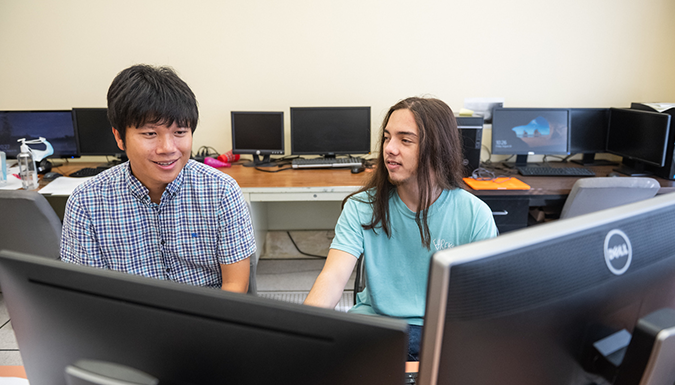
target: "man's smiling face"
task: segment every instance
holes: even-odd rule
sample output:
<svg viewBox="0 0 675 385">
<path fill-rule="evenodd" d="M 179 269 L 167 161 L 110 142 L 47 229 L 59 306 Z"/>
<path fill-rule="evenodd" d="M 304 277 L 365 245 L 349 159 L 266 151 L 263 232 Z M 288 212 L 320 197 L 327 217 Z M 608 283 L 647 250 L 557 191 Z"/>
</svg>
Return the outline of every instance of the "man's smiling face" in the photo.
<svg viewBox="0 0 675 385">
<path fill-rule="evenodd" d="M 146 187 L 152 192 L 161 191 L 176 178 L 190 158 L 192 146 L 192 129 L 185 127 L 179 127 L 175 122 L 170 126 L 148 123 L 140 127 L 127 127 L 125 142 L 121 138 L 118 131 L 113 129 L 118 146 L 125 151 L 130 163 L 133 175 Z"/>
</svg>

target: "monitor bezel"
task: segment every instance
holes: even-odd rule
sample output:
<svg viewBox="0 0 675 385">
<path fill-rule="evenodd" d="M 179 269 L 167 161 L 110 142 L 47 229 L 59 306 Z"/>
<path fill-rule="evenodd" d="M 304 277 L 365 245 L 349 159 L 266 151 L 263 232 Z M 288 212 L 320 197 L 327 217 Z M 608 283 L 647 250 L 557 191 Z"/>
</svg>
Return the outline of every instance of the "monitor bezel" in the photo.
<svg viewBox="0 0 675 385">
<path fill-rule="evenodd" d="M 370 154 L 371 150 L 372 120 L 372 112 L 370 106 L 325 106 L 321 107 L 290 107 L 290 117 L 291 155 L 318 155 L 326 157 L 333 157 L 339 155 L 364 154 Z M 368 141 L 367 146 L 361 149 L 355 148 L 350 151 L 334 151 L 330 150 L 324 151 L 313 151 L 296 148 L 296 145 L 298 141 L 293 138 L 298 134 L 296 126 L 294 125 L 295 113 L 306 111 L 320 111 L 325 110 L 339 111 L 343 110 L 362 111 L 368 111 L 368 135 L 367 133 Z"/>
<path fill-rule="evenodd" d="M 80 139 L 82 133 L 79 127 L 77 119 L 77 112 L 85 110 L 91 111 L 95 110 L 100 111 L 106 110 L 106 121 L 107 119 L 107 107 L 76 107 L 72 109 L 73 115 L 73 121 L 76 128 L 78 132 L 78 150 L 81 156 L 109 156 L 121 158 L 126 158 L 126 153 L 117 146 L 115 151 L 102 151 L 82 152 L 82 142 Z M 108 120 L 111 130 L 109 135 L 114 135 L 112 132 L 112 126 Z"/>
<path fill-rule="evenodd" d="M 14 321 L 14 329 L 29 380 L 36 383 L 48 383 L 62 375 L 64 367 L 82 359 L 94 359 L 123 365 L 143 371 L 164 381 L 169 373 L 184 380 L 188 376 L 204 377 L 206 373 L 218 372 L 251 384 L 256 378 L 272 376 L 281 383 L 310 383 L 294 380 L 325 375 L 316 368 L 331 371 L 326 383 L 337 384 L 347 378 L 358 384 L 373 383 L 379 375 L 394 383 L 402 380 L 407 352 L 407 323 L 402 320 L 353 314 L 214 289 L 189 285 L 87 266 L 82 266 L 5 250 L 0 252 L 0 280 L 9 313 Z M 198 352 L 210 345 L 207 362 L 217 361 L 222 364 L 205 366 Z M 353 333 L 371 341 L 359 350 Z M 180 365 L 186 357 L 193 359 L 190 365 Z M 292 341 L 311 349 L 303 352 Z M 167 334 L 181 326 L 184 332 Z M 319 357 L 314 368 L 310 361 L 314 357 Z M 357 380 L 353 373 L 360 373 L 364 380 Z M 252 333 L 262 340 L 249 340 Z M 339 351 L 334 359 L 331 347 Z M 113 317 L 116 322 L 104 324 Z M 163 359 L 155 356 L 169 354 Z"/>
<path fill-rule="evenodd" d="M 231 117 L 231 129 L 232 151 L 233 154 L 256 155 L 281 155 L 285 154 L 285 140 L 284 117 L 284 111 L 237 111 L 231 111 L 230 115 Z M 280 116 L 280 139 L 281 137 L 280 145 L 280 149 L 275 149 L 271 150 L 267 149 L 245 149 L 237 147 L 235 131 L 236 131 L 235 118 L 238 115 L 276 115 Z"/>
<path fill-rule="evenodd" d="M 606 150 L 606 143 L 607 131 L 609 120 L 609 108 L 570 108 L 570 120 L 569 133 L 570 140 L 569 151 L 571 154 L 604 153 Z M 585 113 L 595 113 L 604 115 L 604 127 L 599 131 L 602 135 L 602 141 L 598 140 L 593 146 L 588 146 L 586 140 L 589 136 L 587 132 L 582 132 L 574 126 L 575 114 L 583 114 Z M 576 140 L 577 138 L 583 139 L 585 140 Z"/>
<path fill-rule="evenodd" d="M 668 114 L 628 108 L 610 108 L 609 113 L 609 120 L 607 133 L 606 152 L 616 155 L 651 166 L 662 167 L 664 166 L 667 155 L 668 143 L 670 132 L 672 128 L 672 120 L 670 115 Z M 625 113 L 639 115 L 641 114 L 654 116 L 656 118 L 657 116 L 667 122 L 667 126 L 663 134 L 661 154 L 661 161 L 657 162 L 651 159 L 648 159 L 618 150 L 610 147 L 610 142 L 612 138 L 612 118 L 614 111 L 621 111 L 621 113 Z"/>
<path fill-rule="evenodd" d="M 571 114 L 569 108 L 524 108 L 502 107 L 493 109 L 491 132 L 491 153 L 497 155 L 514 155 L 518 156 L 537 155 L 570 155 L 570 134 Z M 567 115 L 566 138 L 565 147 L 565 151 L 556 151 L 552 152 L 548 151 L 535 151 L 521 152 L 510 150 L 503 150 L 495 147 L 495 119 L 500 113 L 512 111 L 516 112 L 519 111 L 525 112 L 526 111 L 545 111 L 560 112 L 565 111 Z"/>
<path fill-rule="evenodd" d="M 446 348 L 442 342 L 445 325 L 450 283 L 453 278 L 452 269 L 470 263 L 479 261 L 489 263 L 490 259 L 497 259 L 505 257 L 512 252 L 538 245 L 544 245 L 553 240 L 615 225 L 621 226 L 622 221 L 641 215 L 657 214 L 666 209 L 672 210 L 675 206 L 675 195 L 664 195 L 627 205 L 550 223 L 503 235 L 499 237 L 437 252 L 433 256 L 430 266 L 424 331 L 422 337 L 420 363 L 419 385 L 438 384 L 438 373 L 441 363 L 441 351 Z M 601 292 L 606 292 L 607 288 L 603 286 L 596 289 Z M 642 274 L 643 270 L 636 270 L 634 274 Z M 569 298 L 560 296 L 559 302 Z M 638 269 L 645 267 L 641 264 Z M 485 370 L 490 370 L 487 366 Z"/>
</svg>

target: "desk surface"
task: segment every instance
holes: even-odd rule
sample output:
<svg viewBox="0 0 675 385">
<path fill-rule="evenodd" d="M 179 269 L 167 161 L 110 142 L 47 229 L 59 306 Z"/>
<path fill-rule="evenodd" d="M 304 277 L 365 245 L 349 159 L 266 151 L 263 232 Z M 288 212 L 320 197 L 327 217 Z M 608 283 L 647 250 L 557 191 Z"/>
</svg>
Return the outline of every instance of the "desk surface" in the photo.
<svg viewBox="0 0 675 385">
<path fill-rule="evenodd" d="M 233 177 L 241 188 L 294 188 L 344 186 L 362 186 L 370 176 L 371 172 L 364 172 L 357 174 L 352 174 L 350 168 L 324 169 L 313 169 L 289 170 L 272 173 L 260 171 L 249 167 L 244 167 L 239 164 L 235 164 L 229 168 L 220 168 L 219 170 Z M 541 196 L 564 197 L 568 195 L 573 185 L 580 177 L 527 177 L 514 174 L 514 176 L 531 186 L 531 190 L 495 191 L 479 191 L 466 188 L 477 196 L 529 196 L 534 197 Z M 66 174 L 84 167 L 96 167 L 96 163 L 72 162 L 54 170 Z M 660 193 L 675 192 L 675 181 L 654 177 L 662 186 Z M 607 176 L 615 166 L 595 166 L 590 168 L 600 177 Z M 569 164 L 560 164 L 559 167 L 569 167 Z M 549 165 L 556 166 L 556 162 Z"/>
</svg>

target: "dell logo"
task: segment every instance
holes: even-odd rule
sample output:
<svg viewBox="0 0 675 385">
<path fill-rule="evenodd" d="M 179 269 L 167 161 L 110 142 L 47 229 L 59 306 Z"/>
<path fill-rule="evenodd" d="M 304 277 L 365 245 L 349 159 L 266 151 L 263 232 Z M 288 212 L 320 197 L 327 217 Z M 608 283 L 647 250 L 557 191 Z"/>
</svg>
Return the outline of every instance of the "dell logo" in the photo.
<svg viewBox="0 0 675 385">
<path fill-rule="evenodd" d="M 624 232 L 615 229 L 611 231 L 606 235 L 604 245 L 604 256 L 606 264 L 611 272 L 616 275 L 622 275 L 629 267 L 632 260 L 632 249 L 630 241 Z"/>
</svg>

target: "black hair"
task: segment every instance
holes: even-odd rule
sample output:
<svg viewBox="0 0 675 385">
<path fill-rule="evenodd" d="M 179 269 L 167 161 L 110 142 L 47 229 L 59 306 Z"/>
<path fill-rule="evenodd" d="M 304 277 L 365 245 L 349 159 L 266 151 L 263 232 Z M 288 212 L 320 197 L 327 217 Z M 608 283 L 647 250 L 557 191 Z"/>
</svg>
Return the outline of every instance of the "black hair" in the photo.
<svg viewBox="0 0 675 385">
<path fill-rule="evenodd" d="M 148 123 L 171 126 L 175 122 L 179 127 L 190 128 L 194 133 L 198 119 L 198 111 L 197 102 L 194 94 L 186 83 L 169 67 L 155 67 L 139 63 L 120 72 L 111 83 L 107 94 L 108 110 L 108 118 L 111 124 L 119 133 L 124 143 L 127 127 L 141 127 Z"/>
</svg>

